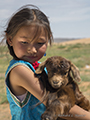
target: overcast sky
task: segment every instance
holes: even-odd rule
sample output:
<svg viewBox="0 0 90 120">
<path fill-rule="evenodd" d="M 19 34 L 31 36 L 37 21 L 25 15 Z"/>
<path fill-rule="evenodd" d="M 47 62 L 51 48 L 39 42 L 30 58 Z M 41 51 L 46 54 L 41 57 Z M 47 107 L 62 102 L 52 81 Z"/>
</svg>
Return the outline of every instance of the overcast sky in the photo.
<svg viewBox="0 0 90 120">
<path fill-rule="evenodd" d="M 5 30 L 2 28 L 6 23 L 12 14 L 19 8 L 24 5 L 28 4 L 32 4 L 38 6 L 49 18 L 50 23 L 54 38 L 87 38 L 89 37 L 90 39 L 90 0 L 0 0 L 0 30 L 3 31 Z"/>
</svg>

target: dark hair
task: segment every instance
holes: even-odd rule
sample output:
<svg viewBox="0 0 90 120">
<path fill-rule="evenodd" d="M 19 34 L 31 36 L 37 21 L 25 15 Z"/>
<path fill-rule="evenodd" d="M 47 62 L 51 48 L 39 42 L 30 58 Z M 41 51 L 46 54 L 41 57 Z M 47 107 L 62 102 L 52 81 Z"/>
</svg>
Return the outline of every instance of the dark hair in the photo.
<svg viewBox="0 0 90 120">
<path fill-rule="evenodd" d="M 35 40 L 38 36 L 39 38 L 40 33 L 41 33 L 40 31 L 43 26 L 43 30 L 44 29 L 46 34 L 48 37 L 50 44 L 51 46 L 52 40 L 52 33 L 50 28 L 50 24 L 47 17 L 44 13 L 40 11 L 40 9 L 35 6 L 31 5 L 27 5 L 22 7 L 14 14 L 13 15 L 9 21 L 8 25 L 5 31 L 6 34 L 6 39 L 7 37 L 7 36 L 11 36 L 13 38 L 21 27 L 27 25 L 35 25 L 36 32 L 35 33 L 34 38 Z M 10 53 L 13 57 L 17 59 L 17 58 L 14 53 L 13 48 L 13 47 L 8 44 L 7 39 L 6 42 L 8 46 Z M 33 7 L 32 9 L 29 7 Z"/>
</svg>

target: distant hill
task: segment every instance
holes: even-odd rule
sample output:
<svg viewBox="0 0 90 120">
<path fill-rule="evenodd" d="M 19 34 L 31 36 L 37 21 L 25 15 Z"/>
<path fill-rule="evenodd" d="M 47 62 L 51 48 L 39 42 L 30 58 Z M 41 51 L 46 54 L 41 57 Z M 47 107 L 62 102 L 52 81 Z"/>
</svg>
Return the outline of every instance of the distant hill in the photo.
<svg viewBox="0 0 90 120">
<path fill-rule="evenodd" d="M 77 39 L 68 39 L 62 38 L 64 39 L 60 38 L 57 38 L 59 39 L 54 39 L 54 43 L 66 44 L 70 44 L 81 43 L 90 44 L 90 38 Z"/>
<path fill-rule="evenodd" d="M 77 40 L 81 38 L 54 38 L 54 42 L 56 43 L 67 42 L 65 41 Z"/>
</svg>

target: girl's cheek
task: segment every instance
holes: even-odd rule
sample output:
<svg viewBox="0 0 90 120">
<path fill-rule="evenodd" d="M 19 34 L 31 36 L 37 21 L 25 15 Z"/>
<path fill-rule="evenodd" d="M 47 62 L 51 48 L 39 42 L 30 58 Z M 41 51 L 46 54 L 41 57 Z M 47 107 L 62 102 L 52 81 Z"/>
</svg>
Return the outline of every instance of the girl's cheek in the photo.
<svg viewBox="0 0 90 120">
<path fill-rule="evenodd" d="M 45 52 L 47 49 L 47 44 L 45 44 L 42 46 L 42 50 Z"/>
<path fill-rule="evenodd" d="M 14 49 L 14 52 L 16 56 L 20 59 L 24 54 L 24 50 L 22 49 Z"/>
<path fill-rule="evenodd" d="M 48 47 L 44 46 L 38 50 L 43 54 L 46 52 L 47 48 Z"/>
</svg>

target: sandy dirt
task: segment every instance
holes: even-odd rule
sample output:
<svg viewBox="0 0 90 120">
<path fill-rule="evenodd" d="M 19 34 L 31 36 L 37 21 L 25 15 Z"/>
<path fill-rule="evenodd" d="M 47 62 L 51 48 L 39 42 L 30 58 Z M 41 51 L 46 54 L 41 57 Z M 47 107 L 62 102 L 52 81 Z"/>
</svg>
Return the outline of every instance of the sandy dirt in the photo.
<svg viewBox="0 0 90 120">
<path fill-rule="evenodd" d="M 11 120 L 10 117 L 11 119 L 10 115 L 11 117 L 10 113 L 9 104 L 1 104 L 0 107 L 0 120 Z"/>
<path fill-rule="evenodd" d="M 8 103 L 6 104 L 1 104 L 0 107 L 0 120 L 10 120 L 11 116 L 10 118 L 10 113 L 9 104 Z M 87 39 L 82 39 L 70 41 L 60 43 L 58 43 L 63 45 L 68 44 L 72 44 L 81 43 L 90 44 L 90 38 L 85 38 Z M 84 87 L 84 86 L 88 87 L 90 84 L 90 82 L 82 82 L 80 85 L 80 87 Z M 87 93 L 85 92 L 82 93 L 90 100 L 90 90 L 88 90 Z"/>
</svg>

